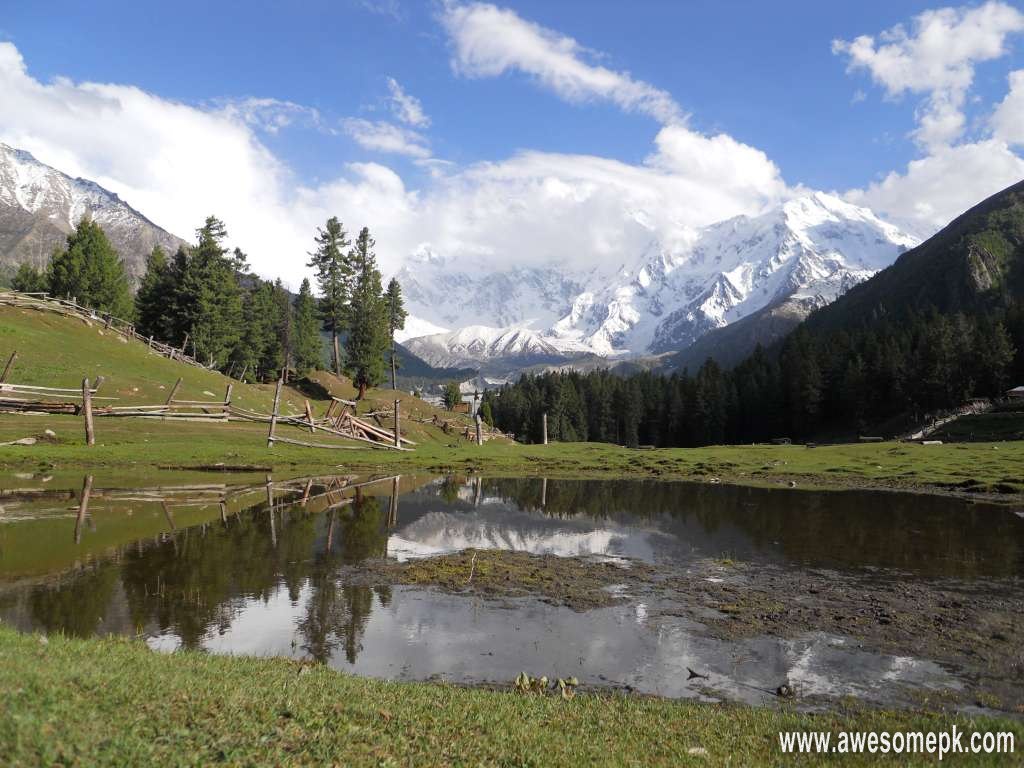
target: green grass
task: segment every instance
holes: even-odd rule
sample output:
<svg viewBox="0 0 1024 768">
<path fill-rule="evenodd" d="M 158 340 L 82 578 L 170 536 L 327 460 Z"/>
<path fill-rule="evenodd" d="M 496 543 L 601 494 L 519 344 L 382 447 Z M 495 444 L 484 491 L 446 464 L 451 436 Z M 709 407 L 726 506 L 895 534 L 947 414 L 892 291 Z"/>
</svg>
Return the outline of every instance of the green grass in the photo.
<svg viewBox="0 0 1024 768">
<path fill-rule="evenodd" d="M 246 384 L 219 373 L 168 359 L 151 351 L 144 342 L 126 339 L 104 328 L 102 322 L 89 322 L 41 311 L 0 306 L 0 369 L 5 365 L 12 351 L 17 351 L 18 356 L 7 382 L 38 386 L 79 388 L 84 377 L 94 383 L 99 375 L 105 378 L 99 397 L 117 397 L 116 401 L 96 400 L 94 405 L 150 405 L 164 403 L 179 376 L 183 382 L 175 397 L 185 400 L 221 400 L 229 384 L 233 385 L 232 404 L 248 410 L 268 414 L 272 408 L 274 384 Z M 460 431 L 471 423 L 467 417 L 443 412 L 407 394 L 386 389 L 373 390 L 359 406 L 359 413 L 385 408 L 391 410 L 394 399 L 401 399 L 407 436 L 415 441 L 457 443 L 463 438 L 413 419 L 429 419 L 435 414 L 457 424 Z M 320 372 L 313 377 L 320 392 L 350 399 L 354 398 L 355 390 L 347 380 Z M 307 396 L 293 387 L 284 387 L 280 412 L 287 414 L 302 414 Z M 310 398 L 315 416 L 323 414 L 329 401 Z M 110 423 L 111 419 L 98 419 L 100 430 Z"/>
<path fill-rule="evenodd" d="M 442 684 L 396 683 L 359 678 L 283 660 L 217 656 L 194 652 L 159 655 L 137 641 L 26 636 L 0 627 L 0 749 L 8 766 L 241 765 L 711 765 L 827 764 L 835 758 L 822 756 L 782 757 L 777 743 L 779 730 L 948 731 L 953 723 L 965 731 L 1011 730 L 1019 746 L 1024 730 L 1018 721 L 943 715 L 935 712 L 887 712 L 849 704 L 825 714 L 803 714 L 783 705 L 778 709 L 680 702 L 630 696 L 581 694 L 568 701 L 556 696 L 460 688 Z M 930 764 L 932 760 L 889 755 L 889 765 Z M 847 764 L 878 764 L 878 754 L 849 757 Z M 1006 759 L 993 756 L 977 764 L 1004 764 Z"/>
<path fill-rule="evenodd" d="M 692 449 L 631 450 L 607 444 L 585 443 L 536 445 L 490 442 L 481 447 L 454 437 L 421 444 L 415 451 L 401 454 L 377 450 L 323 450 L 284 445 L 266 448 L 266 425 L 249 423 L 218 424 L 120 419 L 97 419 L 97 446 L 85 446 L 81 419 L 70 416 L 0 415 L 0 442 L 39 433 L 48 428 L 57 432 L 57 440 L 29 446 L 0 446 L 0 464 L 17 468 L 54 470 L 120 468 L 129 473 L 157 467 L 190 468 L 216 465 L 245 466 L 295 474 L 331 471 L 467 473 L 559 477 L 621 477 L 715 481 L 764 486 L 796 484 L 797 488 L 877 488 L 912 490 L 989 492 L 1007 501 L 1019 502 L 1024 488 L 1024 442 L 952 444 L 936 446 L 888 443 L 823 446 L 811 449 L 800 446 L 716 446 Z"/>
<path fill-rule="evenodd" d="M 887 443 L 806 448 L 799 446 L 715 446 L 707 448 L 634 451 L 606 444 L 554 444 L 547 446 L 522 446 L 498 439 L 479 448 L 459 434 L 469 419 L 440 411 L 408 395 L 388 390 L 373 390 L 359 412 L 390 406 L 394 398 L 401 398 L 407 435 L 420 444 L 414 452 L 401 454 L 370 450 L 323 450 L 281 445 L 266 449 L 266 424 L 240 422 L 227 424 L 100 418 L 96 420 L 97 446 L 85 447 L 81 418 L 0 414 L 0 442 L 55 431 L 58 439 L 30 446 L 0 447 L 0 464 L 21 468 L 70 469 L 118 468 L 127 473 L 160 467 L 191 468 L 222 464 L 297 473 L 340 469 L 373 472 L 417 471 L 570 477 L 641 477 L 697 480 L 823 488 L 874 487 L 914 490 L 961 490 L 999 494 L 1008 501 L 1019 501 L 1024 489 L 1024 442 L 931 446 Z M 178 375 L 183 378 L 182 398 L 221 397 L 229 380 L 221 374 L 178 363 L 152 353 L 142 342 L 125 341 L 101 326 L 37 311 L 0 308 L 0 365 L 13 348 L 20 353 L 10 381 L 74 388 L 85 377 L 107 376 L 101 394 L 118 397 L 121 403 L 162 403 Z M 269 412 L 273 387 L 235 383 L 233 402 L 246 408 Z M 318 373 L 316 383 L 335 396 L 351 397 L 354 391 L 346 380 Z M 294 389 L 286 389 L 283 411 L 300 412 L 304 396 Z M 436 415 L 459 426 L 451 434 L 425 421 Z M 309 434 L 292 427 L 282 427 L 282 435 L 309 440 Z M 323 413 L 325 402 L 317 402 L 313 411 Z M 315 436 L 316 442 L 331 442 L 329 437 Z"/>
</svg>

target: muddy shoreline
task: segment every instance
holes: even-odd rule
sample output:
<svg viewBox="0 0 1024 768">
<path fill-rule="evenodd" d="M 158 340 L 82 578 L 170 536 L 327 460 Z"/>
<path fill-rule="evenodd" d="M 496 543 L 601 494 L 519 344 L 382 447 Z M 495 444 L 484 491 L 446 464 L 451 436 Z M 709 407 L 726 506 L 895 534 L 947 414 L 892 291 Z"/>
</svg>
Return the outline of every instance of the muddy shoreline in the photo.
<svg viewBox="0 0 1024 768">
<path fill-rule="evenodd" d="M 650 619 L 678 617 L 690 621 L 715 638 L 736 641 L 763 635 L 789 639 L 816 632 L 847 638 L 852 647 L 889 655 L 934 660 L 968 682 L 964 691 L 941 691 L 928 703 L 942 707 L 981 707 L 1024 716 L 1024 581 L 1016 579 L 962 581 L 942 578 L 924 578 L 889 572 L 848 572 L 740 562 L 723 559 L 700 559 L 679 568 L 616 558 L 562 557 L 495 550 L 466 550 L 457 553 L 399 563 L 391 560 L 371 560 L 343 575 L 347 581 L 369 585 L 414 585 L 501 602 L 527 598 L 580 611 L 641 599 L 653 604 Z"/>
</svg>

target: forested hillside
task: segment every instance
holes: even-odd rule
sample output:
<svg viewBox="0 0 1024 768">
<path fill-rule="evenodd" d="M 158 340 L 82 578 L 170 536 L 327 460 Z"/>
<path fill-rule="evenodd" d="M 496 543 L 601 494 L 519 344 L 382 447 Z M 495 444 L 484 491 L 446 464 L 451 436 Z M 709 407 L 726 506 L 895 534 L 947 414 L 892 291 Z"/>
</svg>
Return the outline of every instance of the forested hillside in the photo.
<svg viewBox="0 0 1024 768">
<path fill-rule="evenodd" d="M 497 426 L 530 441 L 539 439 L 540 413 L 549 413 L 549 435 L 558 440 L 584 439 L 628 444 L 691 445 L 764 440 L 783 435 L 798 438 L 837 433 L 856 434 L 959 406 L 972 397 L 998 398 L 1009 385 L 1024 383 L 1024 181 L 984 201 L 885 270 L 812 315 L 782 343 L 757 351 L 730 371 L 709 360 L 697 369 L 662 378 L 648 373 L 621 379 L 606 373 L 549 375 L 523 379 L 489 398 L 488 408 Z"/>
</svg>

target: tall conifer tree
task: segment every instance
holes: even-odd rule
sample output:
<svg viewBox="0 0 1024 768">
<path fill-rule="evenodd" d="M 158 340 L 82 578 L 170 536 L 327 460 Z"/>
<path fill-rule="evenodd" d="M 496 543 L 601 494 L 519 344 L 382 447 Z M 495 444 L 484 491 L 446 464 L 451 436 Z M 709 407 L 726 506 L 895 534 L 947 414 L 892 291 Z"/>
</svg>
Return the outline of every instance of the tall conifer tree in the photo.
<svg viewBox="0 0 1024 768">
<path fill-rule="evenodd" d="M 388 307 L 382 292 L 382 280 L 373 249 L 375 242 L 370 235 L 368 228 L 364 227 L 360 232 L 351 251 L 350 262 L 355 270 L 354 282 L 348 309 L 348 334 L 346 369 L 359 392 L 359 398 L 365 397 L 366 388 L 379 385 L 384 379 L 384 357 L 388 347 Z"/>
<path fill-rule="evenodd" d="M 323 355 L 320 333 L 320 322 L 317 315 L 316 303 L 312 293 L 309 279 L 304 279 L 295 302 L 294 315 L 294 362 L 296 370 L 301 374 L 321 368 Z"/>
<path fill-rule="evenodd" d="M 331 333 L 335 373 L 340 375 L 342 368 L 339 340 L 339 336 L 346 328 L 347 307 L 352 291 L 353 270 L 346 248 L 350 245 L 343 226 L 336 216 L 327 220 L 325 227 L 318 230 L 315 238 L 316 250 L 310 254 L 311 260 L 306 265 L 315 268 L 317 284 L 321 294 L 320 311 L 324 330 Z"/>
<path fill-rule="evenodd" d="M 49 271 L 49 291 L 52 295 L 74 297 L 79 303 L 124 319 L 131 319 L 133 306 L 124 265 L 100 226 L 84 216 L 72 233 L 67 236 L 66 248 L 54 254 Z"/>
<path fill-rule="evenodd" d="M 391 349 L 391 364 L 392 388 L 397 390 L 397 365 L 394 335 L 396 331 L 404 328 L 406 318 L 408 314 L 404 307 L 404 302 L 400 284 L 394 276 L 389 282 L 386 294 L 389 334 Z"/>
</svg>

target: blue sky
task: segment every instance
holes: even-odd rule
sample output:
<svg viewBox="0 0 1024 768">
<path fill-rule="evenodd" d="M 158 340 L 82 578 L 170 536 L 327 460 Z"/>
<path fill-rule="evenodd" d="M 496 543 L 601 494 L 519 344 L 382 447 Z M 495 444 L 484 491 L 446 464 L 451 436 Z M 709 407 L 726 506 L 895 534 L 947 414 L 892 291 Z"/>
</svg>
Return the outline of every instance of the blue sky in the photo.
<svg viewBox="0 0 1024 768">
<path fill-rule="evenodd" d="M 762 154 L 778 174 L 736 163 L 682 182 L 715 187 L 715 174 L 762 177 L 751 190 L 708 188 L 723 201 L 693 216 L 647 209 L 674 187 L 639 191 L 639 178 L 618 191 L 664 241 L 725 214 L 752 213 L 803 186 L 842 194 L 922 233 L 1021 173 L 1017 102 L 1024 111 L 1024 81 L 1019 98 L 1009 99 L 1008 76 L 1024 67 L 1024 38 L 1019 7 L 1003 2 L 948 7 L 926 2 L 605 2 L 504 2 L 488 17 L 484 5 L 394 0 L 217 3 L 19 2 L 6 3 L 0 33 L 22 59 L 17 94 L 3 111 L 38 113 L 36 120 L 0 115 L 0 140 L 28 145 L 42 160 L 106 183 L 161 224 L 180 232 L 192 212 L 167 201 L 181 186 L 157 192 L 159 167 L 136 171 L 140 157 L 163 156 L 225 144 L 209 161 L 211 174 L 238 174 L 256 207 L 260 186 L 274 185 L 275 215 L 289 216 L 296 233 L 309 228 L 314 202 L 334 192 L 353 217 L 380 220 L 393 245 L 381 244 L 392 267 L 417 250 L 507 253 L 504 221 L 471 233 L 415 232 L 425 216 L 451 217 L 468 195 L 478 216 L 501 216 L 481 202 L 510 194 L 507 177 L 607 187 L 606 167 L 595 170 L 597 159 L 619 162 L 622 175 L 656 166 L 660 172 L 685 177 L 704 150 L 681 156 L 665 149 L 673 125 L 699 139 L 722 136 Z M 116 87 L 103 93 L 119 106 L 101 108 L 104 131 L 140 137 L 135 156 L 75 124 L 55 103 L 96 95 L 89 83 Z M 602 68 L 620 79 L 608 89 L 565 85 L 558 60 L 543 72 L 531 67 L 538 40 L 556 52 L 574 39 L 568 67 Z M 926 140 L 914 134 L 929 111 L 951 103 L 963 126 Z M 399 152 L 370 148 L 355 135 L 388 124 L 416 146 Z M 949 34 L 950 56 L 914 47 L 919 23 L 926 16 Z M 634 85 L 661 95 L 678 107 L 678 119 L 627 101 Z M 194 133 L 191 145 L 171 140 L 145 120 L 185 119 L 179 106 L 195 112 L 182 133 Z M 417 124 L 399 118 L 388 79 L 420 104 L 426 117 Z M 634 239 L 623 234 L 598 243 L 552 242 L 549 251 L 587 248 L 596 253 L 632 246 Z M 975 180 L 959 197 L 937 187 L 949 168 L 967 166 Z M 269 239 L 242 213 L 227 222 L 243 241 Z M 219 168 L 220 158 L 232 154 L 229 132 L 258 158 Z M 892 41 L 895 25 L 904 25 L 895 70 L 875 54 Z M 281 255 L 261 255 L 259 243 L 243 242 L 267 271 L 280 271 Z M 871 36 L 865 59 L 833 43 Z M 248 178 L 259 157 L 272 158 L 273 179 Z M 510 19 L 536 39 L 502 42 Z M 269 100 L 260 114 L 240 116 L 252 99 Z M 575 211 L 564 220 L 566 227 L 586 222 L 587 211 Z M 501 165 L 525 152 L 533 159 L 510 170 Z M 129 87 L 145 93 L 146 105 L 134 107 Z M 959 54 L 953 49 L 974 34 L 978 44 Z M 283 116 L 288 124 L 268 131 L 264 120 Z M 87 121 L 95 106 L 81 106 L 74 120 Z M 70 124 L 56 132 L 51 108 Z M 925 208 L 904 205 L 907 196 L 922 198 Z M 407 223 L 398 223 L 395 210 L 408 208 Z M 204 114 L 227 122 L 206 128 Z M 222 131 L 205 143 L 202 130 Z M 281 238 L 275 249 L 298 248 Z M 566 156 L 589 158 L 573 167 Z M 876 185 L 895 173 L 888 190 Z M 1000 123 L 992 117 L 1006 98 Z"/>
</svg>

